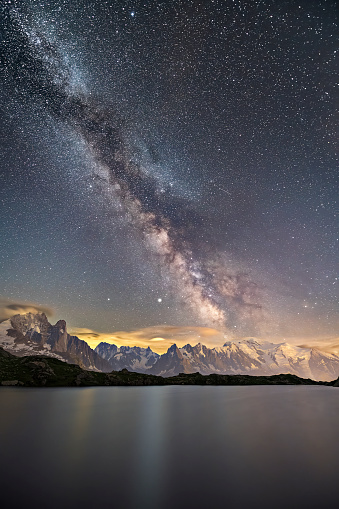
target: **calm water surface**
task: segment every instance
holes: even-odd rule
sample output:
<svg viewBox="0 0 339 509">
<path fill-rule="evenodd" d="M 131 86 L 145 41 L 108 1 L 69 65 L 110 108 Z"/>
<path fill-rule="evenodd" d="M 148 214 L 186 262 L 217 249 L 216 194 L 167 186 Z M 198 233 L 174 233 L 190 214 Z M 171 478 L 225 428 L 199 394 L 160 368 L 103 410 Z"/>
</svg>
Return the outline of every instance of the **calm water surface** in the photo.
<svg viewBox="0 0 339 509">
<path fill-rule="evenodd" d="M 320 509 L 339 507 L 339 388 L 306 387 L 204 387 L 173 386 L 169 387 L 148 387 L 37 389 L 0 388 L 0 476 L 2 504 L 7 496 L 4 508 L 119 508 L 134 509 L 205 508 L 224 507 L 229 509 L 258 508 Z"/>
</svg>

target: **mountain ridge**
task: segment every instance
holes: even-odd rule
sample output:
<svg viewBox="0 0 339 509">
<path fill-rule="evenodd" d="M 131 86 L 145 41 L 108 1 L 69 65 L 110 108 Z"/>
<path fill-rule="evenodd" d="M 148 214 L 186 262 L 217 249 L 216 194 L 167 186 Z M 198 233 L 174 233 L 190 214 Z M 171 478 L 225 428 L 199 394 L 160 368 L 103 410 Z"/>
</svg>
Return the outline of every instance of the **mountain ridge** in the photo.
<svg viewBox="0 0 339 509">
<path fill-rule="evenodd" d="M 244 374 L 262 376 L 268 376 L 281 373 L 290 373 L 301 377 L 327 381 L 331 380 L 339 375 L 339 359 L 337 355 L 323 352 L 315 348 L 303 348 L 285 343 L 260 342 L 256 340 L 251 339 L 227 342 L 221 347 L 209 348 L 200 343 L 194 346 L 188 344 L 180 348 L 175 343 L 163 354 L 149 358 L 147 369 L 139 361 L 138 365 L 130 361 L 124 353 L 124 347 L 117 348 L 114 344 L 114 354 L 105 357 L 111 365 L 112 369 L 125 368 L 138 372 L 164 376 L 174 376 L 181 372 L 188 373 L 199 372 L 204 375 L 214 374 Z M 111 344 L 101 343 L 94 349 L 102 355 L 105 355 L 105 349 L 113 351 Z M 138 347 L 128 347 L 130 351 Z M 119 364 L 115 362 L 119 355 Z"/>
<path fill-rule="evenodd" d="M 15 356 L 0 347 L 0 387 L 63 387 L 142 386 L 189 385 L 210 386 L 217 385 L 221 386 L 276 385 L 304 385 L 339 386 L 339 378 L 330 382 L 319 382 L 309 379 L 305 379 L 289 374 L 284 374 L 269 376 L 232 375 L 202 375 L 198 373 L 187 374 L 183 373 L 170 377 L 166 377 L 131 372 L 125 369 L 108 373 L 84 370 L 75 364 L 69 364 L 53 357 L 35 356 L 27 356 L 21 357 Z"/>
<path fill-rule="evenodd" d="M 50 324 L 45 313 L 27 313 L 23 315 L 15 315 L 9 319 L 0 323 L 0 346 L 9 352 L 20 357 L 30 355 L 35 355 L 51 357 L 73 364 L 77 364 L 81 367 L 96 371 L 102 371 L 107 372 L 112 370 L 108 362 L 95 352 L 87 343 L 76 336 L 72 336 L 67 333 L 66 321 L 60 320 L 54 325 Z"/>
<path fill-rule="evenodd" d="M 55 325 L 51 325 L 44 313 L 28 313 L 23 315 L 17 315 L 0 323 L 0 347 L 17 356 L 36 355 L 52 357 L 90 370 L 107 372 L 125 369 L 138 373 L 168 377 L 184 373 L 189 374 L 198 372 L 204 375 L 217 374 L 267 376 L 288 373 L 304 378 L 326 381 L 334 380 L 339 374 L 339 356 L 332 353 L 326 353 L 316 348 L 294 346 L 284 342 L 276 344 L 251 338 L 228 341 L 221 346 L 210 348 L 200 343 L 193 346 L 189 344 L 179 348 L 175 343 L 162 355 L 152 351 L 150 347 L 126 346 L 119 347 L 110 343 L 100 342 L 94 350 L 84 341 L 67 333 L 67 326 L 64 320 L 57 321 Z"/>
</svg>

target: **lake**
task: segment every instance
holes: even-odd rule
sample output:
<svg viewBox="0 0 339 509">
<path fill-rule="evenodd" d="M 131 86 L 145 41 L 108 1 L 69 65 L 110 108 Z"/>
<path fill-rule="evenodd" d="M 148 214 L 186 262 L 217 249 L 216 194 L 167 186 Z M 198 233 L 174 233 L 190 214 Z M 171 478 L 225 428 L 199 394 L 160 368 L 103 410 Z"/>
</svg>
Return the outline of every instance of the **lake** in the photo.
<svg viewBox="0 0 339 509">
<path fill-rule="evenodd" d="M 263 386 L 231 387 L 168 386 L 156 387 L 46 388 L 0 388 L 0 462 L 1 498 L 3 503 L 6 495 L 8 501 L 3 508 L 79 508 L 155 509 L 198 508 L 268 508 L 317 509 L 332 508 L 339 505 L 339 388 L 299 386 Z"/>
</svg>

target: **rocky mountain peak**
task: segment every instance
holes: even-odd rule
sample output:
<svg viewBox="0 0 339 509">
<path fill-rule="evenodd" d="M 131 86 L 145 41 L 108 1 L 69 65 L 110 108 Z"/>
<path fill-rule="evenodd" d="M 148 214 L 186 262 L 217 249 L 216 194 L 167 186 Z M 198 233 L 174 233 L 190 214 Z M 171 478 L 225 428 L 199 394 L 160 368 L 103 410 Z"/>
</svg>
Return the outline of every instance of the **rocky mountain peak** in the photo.
<svg viewBox="0 0 339 509">
<path fill-rule="evenodd" d="M 35 314 L 30 312 L 25 314 L 18 314 L 11 317 L 10 321 L 13 328 L 23 334 L 30 330 L 35 328 L 44 329 L 50 325 L 48 321 L 47 317 L 45 313 L 37 313 Z"/>
<path fill-rule="evenodd" d="M 109 371 L 111 370 L 109 363 L 94 351 L 90 347 L 86 342 L 81 340 L 75 336 L 70 336 L 67 332 L 65 320 L 60 320 L 54 325 L 50 324 L 45 313 L 28 313 L 21 315 L 15 315 L 0 328 L 0 346 L 4 346 L 12 353 L 19 356 L 26 355 L 38 355 L 55 357 L 70 363 L 75 363 L 86 369 Z"/>
<path fill-rule="evenodd" d="M 200 342 L 198 343 L 193 347 L 193 351 L 197 353 L 205 353 L 205 352 L 207 349 L 207 347 Z"/>
<path fill-rule="evenodd" d="M 168 349 L 167 353 L 171 353 L 174 354 L 179 352 L 180 354 L 180 351 L 176 344 L 172 344 L 174 345 L 171 345 Z"/>
<path fill-rule="evenodd" d="M 94 350 L 96 353 L 104 359 L 108 361 L 117 353 L 119 349 L 116 345 L 105 342 L 102 342 L 98 344 Z"/>
<path fill-rule="evenodd" d="M 60 332 L 65 333 L 67 332 L 66 323 L 66 321 L 64 320 L 60 320 L 53 326 L 56 328 L 60 330 Z"/>
<path fill-rule="evenodd" d="M 113 370 L 117 371 L 126 368 L 132 371 L 144 373 L 149 371 L 149 370 L 160 356 L 155 352 L 152 351 L 150 347 L 145 348 L 136 346 L 132 347 L 128 346 L 121 346 L 119 349 L 116 345 L 102 342 L 97 345 L 94 351 L 109 362 Z"/>
<path fill-rule="evenodd" d="M 50 327 L 50 337 L 49 341 L 51 345 L 56 351 L 63 352 L 67 352 L 68 342 L 68 336 L 66 328 L 66 322 L 63 320 L 59 320 L 55 325 Z"/>
<path fill-rule="evenodd" d="M 183 349 L 189 352 L 190 352 L 194 349 L 193 348 L 189 343 L 185 345 L 181 348 Z"/>
</svg>

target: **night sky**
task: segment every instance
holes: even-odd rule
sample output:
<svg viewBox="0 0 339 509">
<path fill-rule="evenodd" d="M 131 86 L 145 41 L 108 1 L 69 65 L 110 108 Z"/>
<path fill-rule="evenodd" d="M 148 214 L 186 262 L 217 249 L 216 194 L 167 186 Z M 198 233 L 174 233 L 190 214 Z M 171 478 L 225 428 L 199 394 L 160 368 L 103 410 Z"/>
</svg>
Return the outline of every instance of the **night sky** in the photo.
<svg viewBox="0 0 339 509">
<path fill-rule="evenodd" d="M 164 331 L 203 333 L 202 326 L 221 331 L 218 340 L 254 336 L 274 341 L 330 339 L 338 336 L 339 317 L 338 286 L 339 282 L 338 169 L 336 154 L 336 92 L 338 27 L 335 1 L 260 1 L 252 0 L 145 2 L 63 0 L 18 2 L 0 1 L 1 114 L 0 185 L 1 220 L 0 271 L 1 319 L 18 310 L 46 309 L 54 320 L 65 319 L 74 330 L 104 333 L 142 329 Z"/>
</svg>

